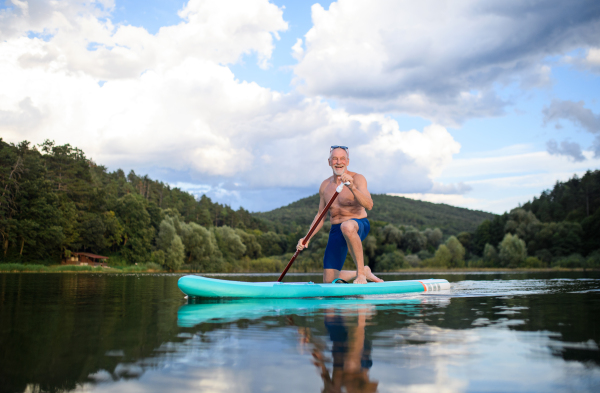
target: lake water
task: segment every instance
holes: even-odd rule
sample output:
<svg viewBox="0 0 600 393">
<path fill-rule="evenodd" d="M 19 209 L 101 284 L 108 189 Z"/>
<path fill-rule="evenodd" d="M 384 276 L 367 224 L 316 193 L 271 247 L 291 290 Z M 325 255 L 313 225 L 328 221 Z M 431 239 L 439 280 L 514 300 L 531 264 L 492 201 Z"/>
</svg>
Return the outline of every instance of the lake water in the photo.
<svg viewBox="0 0 600 393">
<path fill-rule="evenodd" d="M 15 392 L 363 392 L 600 392 L 600 274 L 596 273 L 553 273 L 384 275 L 383 279 L 448 278 L 452 290 L 420 294 L 348 299 L 188 302 L 176 286 L 179 275 L 37 274 L 0 274 L 0 392 Z M 219 278 L 251 281 L 276 281 L 276 276 L 224 276 Z M 319 281 L 316 275 L 287 275 L 286 281 Z"/>
</svg>

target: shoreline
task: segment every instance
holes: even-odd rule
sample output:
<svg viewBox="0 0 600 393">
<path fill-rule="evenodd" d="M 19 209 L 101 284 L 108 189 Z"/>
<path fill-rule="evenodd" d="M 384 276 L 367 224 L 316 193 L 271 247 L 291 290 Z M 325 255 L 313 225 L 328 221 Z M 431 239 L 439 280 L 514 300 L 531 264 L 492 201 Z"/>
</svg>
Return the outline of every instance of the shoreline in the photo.
<svg viewBox="0 0 600 393">
<path fill-rule="evenodd" d="M 269 276 L 269 275 L 278 276 L 281 272 L 257 272 L 253 271 L 235 272 L 199 272 L 188 270 L 179 270 L 171 272 L 162 270 L 137 268 L 137 266 L 115 267 L 99 267 L 68 265 L 26 265 L 14 266 L 17 264 L 5 264 L 11 266 L 6 269 L 6 271 L 0 263 L 0 274 L 5 273 L 87 273 L 114 274 L 200 274 L 208 276 L 226 276 L 245 275 L 247 274 Z M 418 268 L 404 269 L 391 272 L 376 272 L 379 276 L 396 275 L 425 274 L 429 273 L 434 274 L 486 273 L 522 273 L 533 272 L 537 273 L 544 272 L 593 272 L 600 271 L 600 269 L 586 268 L 548 268 L 456 268 L 450 269 Z M 320 274 L 323 272 L 318 270 L 311 272 L 291 272 L 288 274 L 297 275 L 309 275 Z"/>
</svg>

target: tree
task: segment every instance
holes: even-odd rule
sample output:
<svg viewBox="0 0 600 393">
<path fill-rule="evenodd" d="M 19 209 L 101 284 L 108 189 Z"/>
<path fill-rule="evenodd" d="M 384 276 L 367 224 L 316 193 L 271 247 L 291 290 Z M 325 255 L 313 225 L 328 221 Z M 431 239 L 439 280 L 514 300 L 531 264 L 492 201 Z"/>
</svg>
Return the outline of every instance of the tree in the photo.
<svg viewBox="0 0 600 393">
<path fill-rule="evenodd" d="M 428 265 L 431 267 L 447 268 L 450 264 L 452 260 L 452 253 L 445 244 L 441 244 L 436 251 L 434 258 L 428 261 Z"/>
<path fill-rule="evenodd" d="M 18 205 L 17 200 L 21 181 L 21 177 L 24 171 L 23 158 L 0 138 L 0 177 L 0 234 L 2 237 L 2 242 L 4 257 L 6 257 L 12 236 L 14 238 L 17 222 L 13 217 L 17 213 Z"/>
<path fill-rule="evenodd" d="M 371 261 L 375 262 L 374 259 L 376 254 L 377 248 L 377 241 L 376 237 L 372 235 L 368 235 L 366 239 L 364 240 L 363 245 L 364 254 L 368 257 L 368 261 L 371 262 Z"/>
<path fill-rule="evenodd" d="M 451 254 L 451 259 L 448 266 L 451 267 L 464 267 L 464 263 L 465 249 L 456 237 L 452 236 L 446 241 L 445 245 Z"/>
<path fill-rule="evenodd" d="M 268 231 L 270 232 L 262 233 L 257 239 L 261 247 L 262 254 L 266 256 L 279 255 L 283 254 L 283 253 L 286 248 L 285 246 L 282 247 L 283 244 L 287 239 L 282 240 L 280 236 L 276 233 L 272 231 Z M 310 242 L 313 243 L 314 239 Z"/>
<path fill-rule="evenodd" d="M 520 240 L 518 236 L 507 233 L 499 246 L 499 256 L 500 262 L 503 267 L 515 268 L 520 266 L 524 261 L 527 256 L 527 251 L 524 240 Z"/>
<path fill-rule="evenodd" d="M 171 243 L 167 249 L 165 253 L 165 266 L 172 271 L 176 270 L 183 264 L 184 256 L 184 247 L 180 237 L 176 235 L 172 239 Z"/>
<path fill-rule="evenodd" d="M 154 229 L 151 225 L 151 218 L 145 207 L 146 200 L 141 195 L 133 194 L 127 194 L 117 200 L 114 210 L 120 219 L 124 230 L 124 242 L 121 251 L 122 255 L 131 263 L 145 263 L 150 259 L 151 243 L 154 233 Z"/>
<path fill-rule="evenodd" d="M 105 247 L 109 248 L 113 250 L 122 243 L 124 231 L 122 226 L 115 214 L 114 211 L 107 211 L 102 214 L 103 223 L 105 230 L 104 235 L 105 243 Z"/>
<path fill-rule="evenodd" d="M 381 229 L 383 244 L 395 244 L 399 249 L 402 244 L 402 231 L 392 224 L 389 224 Z"/>
<path fill-rule="evenodd" d="M 416 253 L 425 248 L 427 241 L 426 237 L 420 232 L 416 230 L 412 229 L 405 232 L 403 236 L 402 243 L 404 250 L 410 251 L 410 253 Z"/>
<path fill-rule="evenodd" d="M 5 259 L 15 259 L 22 262 L 35 261 L 39 263 L 43 261 L 58 261 L 66 242 L 65 231 L 69 222 L 65 222 L 65 218 L 60 209 L 59 196 L 52 191 L 50 182 L 45 179 L 46 171 L 42 157 L 35 148 L 30 148 L 28 142 L 23 142 L 16 146 L 4 143 L 0 138 L 0 182 L 2 186 L 0 190 L 0 234 L 2 235 L 3 255 Z M 71 223 L 76 226 L 77 212 L 72 210 Z M 21 168 L 15 171 L 15 160 L 20 161 Z"/>
<path fill-rule="evenodd" d="M 243 256 L 250 257 L 248 258 L 255 259 L 261 257 L 262 253 L 262 248 L 255 235 L 238 228 L 235 229 L 236 233 L 240 238 L 246 249 Z"/>
<path fill-rule="evenodd" d="M 462 232 L 457 235 L 458 242 L 459 241 L 464 248 L 465 250 L 465 257 L 462 259 L 465 259 L 470 257 L 471 247 L 471 243 L 473 235 L 469 232 Z"/>
<path fill-rule="evenodd" d="M 600 209 L 597 209 L 594 214 L 584 219 L 581 224 L 583 233 L 583 250 L 586 255 L 596 250 L 600 249 Z"/>
<path fill-rule="evenodd" d="M 582 247 L 582 239 L 583 231 L 581 226 L 579 223 L 564 221 L 557 224 L 554 232 L 552 236 L 552 245 L 550 249 L 554 256 L 566 256 L 580 251 Z"/>
<path fill-rule="evenodd" d="M 432 248 L 431 251 L 435 250 L 441 243 L 443 235 L 442 231 L 438 228 L 433 229 L 427 228 L 423 233 L 427 240 L 427 246 Z"/>
<path fill-rule="evenodd" d="M 484 261 L 490 263 L 494 266 L 498 265 L 499 261 L 499 258 L 498 253 L 494 246 L 490 245 L 492 244 L 487 243 L 485 246 L 483 253 L 483 257 Z"/>
<path fill-rule="evenodd" d="M 203 265 L 205 268 L 211 256 L 216 256 L 219 250 L 214 234 L 205 228 L 193 222 L 188 224 L 184 223 L 180 225 L 182 233 L 182 238 L 184 245 L 188 263 L 197 263 Z"/>
<path fill-rule="evenodd" d="M 521 208 L 514 208 L 509 214 L 505 226 L 505 233 L 509 233 L 518 235 L 523 240 L 527 243 L 532 240 L 539 231 L 541 226 L 541 222 L 537 218 L 531 211 L 527 211 Z"/>
<path fill-rule="evenodd" d="M 88 213 L 79 225 L 78 230 L 80 237 L 77 246 L 95 253 L 98 253 L 105 248 L 106 243 L 104 235 L 106 231 L 102 217 L 96 214 Z"/>
<path fill-rule="evenodd" d="M 487 244 L 491 244 L 491 236 L 490 231 L 491 225 L 491 221 L 485 220 L 478 226 L 473 235 L 471 242 L 471 252 L 476 255 L 482 255 L 484 249 Z"/>
<path fill-rule="evenodd" d="M 235 230 L 226 225 L 222 227 L 217 227 L 211 229 L 215 235 L 217 242 L 218 246 L 224 257 L 230 260 L 239 260 L 244 254 L 246 250 L 246 247 L 243 243 L 240 237 L 236 234 Z"/>
<path fill-rule="evenodd" d="M 185 253 L 185 249 L 182 241 L 175 227 L 176 218 L 170 217 L 166 217 L 160 224 L 157 240 L 157 245 L 164 254 L 157 254 L 157 257 L 161 259 L 164 258 L 164 265 L 171 270 L 175 270 L 183 264 Z"/>
</svg>

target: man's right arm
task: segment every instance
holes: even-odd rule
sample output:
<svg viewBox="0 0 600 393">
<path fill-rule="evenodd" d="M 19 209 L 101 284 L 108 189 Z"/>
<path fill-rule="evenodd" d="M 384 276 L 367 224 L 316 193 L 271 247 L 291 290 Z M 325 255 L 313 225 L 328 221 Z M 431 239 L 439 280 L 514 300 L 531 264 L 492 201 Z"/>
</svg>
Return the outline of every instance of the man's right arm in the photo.
<svg viewBox="0 0 600 393">
<path fill-rule="evenodd" d="M 323 182 L 321 186 L 319 191 L 320 199 L 319 208 L 318 212 L 314 218 L 309 228 L 312 227 L 325 207 L 326 203 L 324 199 L 324 191 L 326 182 Z M 302 244 L 304 237 L 299 240 L 297 246 L 297 250 L 302 250 L 307 247 L 309 243 L 311 238 L 315 236 L 323 226 L 324 219 L 319 222 L 319 223 L 305 245 Z"/>
</svg>

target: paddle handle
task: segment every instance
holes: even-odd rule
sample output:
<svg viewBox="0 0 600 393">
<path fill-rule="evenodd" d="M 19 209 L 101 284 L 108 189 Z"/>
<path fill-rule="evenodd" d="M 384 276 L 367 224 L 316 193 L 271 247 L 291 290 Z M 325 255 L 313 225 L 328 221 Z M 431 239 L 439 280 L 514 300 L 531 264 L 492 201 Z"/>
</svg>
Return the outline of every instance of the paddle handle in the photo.
<svg viewBox="0 0 600 393">
<path fill-rule="evenodd" d="M 351 183 L 341 183 L 336 189 L 334 194 L 329 201 L 321 213 L 316 221 L 314 222 L 306 236 L 304 238 L 302 245 L 305 246 L 318 225 L 324 217 L 331 206 L 343 188 L 343 185 L 348 185 Z M 296 250 L 294 254 L 281 274 L 277 281 L 281 282 L 284 277 L 300 252 L 300 250 Z"/>
</svg>

